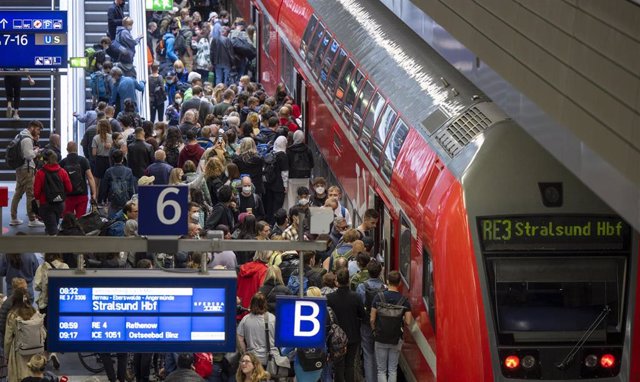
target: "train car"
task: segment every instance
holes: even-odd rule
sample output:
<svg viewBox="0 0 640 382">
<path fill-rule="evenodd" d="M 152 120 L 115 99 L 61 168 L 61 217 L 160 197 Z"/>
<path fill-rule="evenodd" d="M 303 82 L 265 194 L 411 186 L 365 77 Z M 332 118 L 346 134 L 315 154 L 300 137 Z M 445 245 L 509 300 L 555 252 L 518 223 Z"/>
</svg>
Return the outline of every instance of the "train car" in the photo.
<svg viewBox="0 0 640 382">
<path fill-rule="evenodd" d="M 270 93 L 282 81 L 303 107 L 305 128 L 309 141 L 325 160 L 316 172 L 342 185 L 345 204 L 353 210 L 355 225 L 367 208 L 376 208 L 382 216 L 376 231 L 376 252 L 385 257 L 386 269 L 399 269 L 403 279 L 403 293 L 410 298 L 415 323 L 405 330 L 401 364 L 406 379 L 417 381 L 497 381 L 552 380 L 640 382 L 640 325 L 638 269 L 638 234 L 474 86 L 379 2 L 362 0 L 245 0 L 236 2 L 243 16 L 257 25 L 259 39 L 258 75 Z"/>
</svg>

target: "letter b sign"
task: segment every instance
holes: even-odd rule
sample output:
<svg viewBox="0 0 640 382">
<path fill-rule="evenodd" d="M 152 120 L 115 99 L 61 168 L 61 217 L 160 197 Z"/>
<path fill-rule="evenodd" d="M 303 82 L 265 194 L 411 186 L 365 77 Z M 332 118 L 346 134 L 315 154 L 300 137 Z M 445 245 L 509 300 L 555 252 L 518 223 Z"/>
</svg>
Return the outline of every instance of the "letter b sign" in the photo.
<svg viewBox="0 0 640 382">
<path fill-rule="evenodd" d="M 308 348 L 325 347 L 325 342 L 326 298 L 299 298 L 291 296 L 277 296 L 276 303 L 276 315 L 275 340 L 276 346 L 280 346 L 304 348 Z"/>
</svg>

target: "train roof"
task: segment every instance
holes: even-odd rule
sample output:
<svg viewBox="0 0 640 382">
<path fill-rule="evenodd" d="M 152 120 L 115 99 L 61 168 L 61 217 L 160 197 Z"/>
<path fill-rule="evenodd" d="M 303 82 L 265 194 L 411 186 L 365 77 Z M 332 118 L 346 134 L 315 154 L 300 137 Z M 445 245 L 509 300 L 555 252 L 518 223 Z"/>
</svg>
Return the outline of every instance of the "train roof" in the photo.
<svg viewBox="0 0 640 382">
<path fill-rule="evenodd" d="M 381 3 L 364 0 L 339 0 L 332 2 L 321 0 L 309 0 L 321 22 L 341 44 L 356 59 L 359 69 L 366 73 L 369 79 L 392 104 L 406 122 L 418 131 L 458 178 L 462 176 L 478 148 L 473 141 L 491 126 L 508 118 L 477 87 L 444 59 Z"/>
</svg>

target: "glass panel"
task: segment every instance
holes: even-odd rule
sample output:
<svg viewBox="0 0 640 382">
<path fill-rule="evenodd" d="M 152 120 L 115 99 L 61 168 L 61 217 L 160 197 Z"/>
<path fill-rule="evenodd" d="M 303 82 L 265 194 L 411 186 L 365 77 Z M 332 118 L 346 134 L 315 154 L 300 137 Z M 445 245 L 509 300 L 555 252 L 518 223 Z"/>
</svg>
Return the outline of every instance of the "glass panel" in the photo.
<svg viewBox="0 0 640 382">
<path fill-rule="evenodd" d="M 300 46 L 300 53 L 304 60 L 307 52 L 307 48 L 313 34 L 313 32 L 317 24 L 317 18 L 314 16 L 312 16 L 306 29 Z"/>
<path fill-rule="evenodd" d="M 351 123 L 351 128 L 356 135 L 359 135 L 360 130 L 360 126 L 364 118 L 364 114 L 368 108 L 370 103 L 371 97 L 373 96 L 374 88 L 372 84 L 368 80 L 361 93 L 360 92 L 353 110 L 353 119 Z M 360 74 L 359 70 L 357 74 Z M 353 88 L 353 82 L 352 85 Z"/>
<path fill-rule="evenodd" d="M 329 49 L 326 54 L 323 60 L 322 68 L 320 74 L 320 82 L 323 86 L 326 84 L 331 66 L 337 54 L 339 46 L 339 43 L 334 39 L 331 44 Z"/>
<path fill-rule="evenodd" d="M 327 92 L 332 95 L 336 87 L 341 70 L 347 57 L 347 52 L 340 48 L 340 52 L 337 56 L 335 62 L 330 71 L 327 84 Z M 342 98 L 342 93 L 341 96 L 337 98 Z"/>
<path fill-rule="evenodd" d="M 429 252 L 423 249 L 423 287 L 422 294 L 425 305 L 430 321 L 433 330 L 436 331 L 435 310 L 435 286 L 433 276 L 433 263 Z"/>
<path fill-rule="evenodd" d="M 378 93 L 376 93 L 371 104 L 371 106 L 366 116 L 362 130 L 361 138 L 361 144 L 367 151 L 370 145 L 372 132 L 376 122 L 379 118 L 382 112 L 385 103 L 385 99 Z"/>
<path fill-rule="evenodd" d="M 601 313 L 607 308 L 611 309 L 603 323 L 595 328 L 591 341 L 597 341 L 604 338 L 606 332 L 620 332 L 620 315 L 622 306 L 621 287 L 624 283 L 625 261 L 619 258 L 580 258 L 580 265 L 573 259 L 526 258 L 522 259 L 490 259 L 490 276 L 499 334 L 509 342 L 566 341 L 578 340 L 593 324 Z"/>
<path fill-rule="evenodd" d="M 343 101 L 346 92 L 350 86 L 353 78 L 352 72 L 353 72 L 355 68 L 355 64 L 352 60 L 348 60 L 343 71 L 335 93 L 335 101 L 338 108 L 340 112 L 347 109 L 346 105 Z M 351 106 L 349 106 L 349 111 L 351 110 Z"/>
<path fill-rule="evenodd" d="M 391 130 L 396 118 L 397 113 L 393 109 L 389 104 L 387 106 L 381 118 L 376 131 L 373 137 L 373 142 L 371 154 L 371 158 L 377 166 L 379 164 L 380 156 L 388 135 Z"/>
<path fill-rule="evenodd" d="M 330 45 L 331 40 L 331 36 L 326 32 L 316 53 L 312 66 L 312 71 L 320 78 L 319 74 L 323 59 Z"/>
<path fill-rule="evenodd" d="M 391 179 L 393 168 L 397 157 L 409 131 L 409 129 L 405 123 L 400 119 L 396 127 L 392 132 L 390 137 L 384 150 L 382 173 L 389 182 Z"/>
<path fill-rule="evenodd" d="M 270 56 L 271 28 L 270 24 L 266 21 L 264 15 L 263 17 L 263 50 L 266 56 Z"/>
<path fill-rule="evenodd" d="M 314 56 L 314 54 L 319 43 L 324 35 L 324 26 L 321 24 L 319 24 L 317 29 L 314 34 L 310 44 L 309 45 L 309 49 L 307 53 L 306 58 L 307 63 L 311 64 Z"/>
<path fill-rule="evenodd" d="M 411 254 L 411 232 L 409 224 L 404 216 L 401 217 L 400 237 L 399 260 L 399 264 L 400 268 L 399 271 L 403 278 L 406 283 L 407 287 L 410 287 Z"/>
</svg>

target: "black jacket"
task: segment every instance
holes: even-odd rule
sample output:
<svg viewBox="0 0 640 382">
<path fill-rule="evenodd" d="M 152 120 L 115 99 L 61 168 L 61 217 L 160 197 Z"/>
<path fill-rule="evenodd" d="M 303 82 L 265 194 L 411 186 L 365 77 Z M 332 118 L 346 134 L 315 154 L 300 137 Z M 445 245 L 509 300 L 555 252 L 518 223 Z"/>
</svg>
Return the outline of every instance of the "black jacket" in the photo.
<svg viewBox="0 0 640 382">
<path fill-rule="evenodd" d="M 310 178 L 311 174 L 311 170 L 314 166 L 314 159 L 311 151 L 304 142 L 299 144 L 294 144 L 287 149 L 287 153 L 289 164 L 289 178 Z"/>
<path fill-rule="evenodd" d="M 237 156 L 232 160 L 238 167 L 240 174 L 246 174 L 250 176 L 253 183 L 255 187 L 255 192 L 260 195 L 264 194 L 265 190 L 263 180 L 263 166 L 264 162 L 263 159 L 256 155 L 246 158 L 243 156 Z"/>
<path fill-rule="evenodd" d="M 190 131 L 194 131 L 198 136 L 198 128 L 195 124 L 188 122 L 183 122 L 179 127 L 179 128 L 184 139 L 186 139 L 187 131 L 192 130 Z"/>
<path fill-rule="evenodd" d="M 233 211 L 229 207 L 222 203 L 218 202 L 217 204 L 213 206 L 211 213 L 208 218 L 205 224 L 205 229 L 210 230 L 214 230 L 218 225 L 222 224 L 227 226 L 231 231 L 235 226 L 235 219 Z"/>
<path fill-rule="evenodd" d="M 258 221 L 265 219 L 265 212 L 262 199 L 257 193 L 253 193 L 248 197 L 240 193 L 237 200 L 238 210 L 239 213 L 246 212 L 246 208 L 252 208 L 252 212 Z"/>
<path fill-rule="evenodd" d="M 198 115 L 199 117 L 198 121 L 202 127 L 204 125 L 205 119 L 207 115 L 212 114 L 213 109 L 213 105 L 206 101 L 199 98 L 194 97 L 183 103 L 180 112 L 181 117 L 187 111 L 192 109 L 198 111 Z"/>
<path fill-rule="evenodd" d="M 112 41 L 114 41 L 116 37 L 116 30 L 118 26 L 122 26 L 122 22 L 124 17 L 124 6 L 116 5 L 114 1 L 111 5 L 108 10 L 108 34 Z"/>
<path fill-rule="evenodd" d="M 327 295 L 327 303 L 334 311 L 338 321 L 338 325 L 343 329 L 348 338 L 348 343 L 353 344 L 361 341 L 360 330 L 361 323 L 365 318 L 365 313 L 362 301 L 356 292 L 352 292 L 347 285 L 339 288 L 333 293 Z"/>
<path fill-rule="evenodd" d="M 273 183 L 266 184 L 267 190 L 274 192 L 279 192 L 283 193 L 285 189 L 281 174 L 282 171 L 289 171 L 289 163 L 287 155 L 285 152 L 276 152 L 276 169 L 277 177 Z"/>
<path fill-rule="evenodd" d="M 275 313 L 276 299 L 277 295 L 291 295 L 291 292 L 287 286 L 282 284 L 276 284 L 274 279 L 268 279 L 270 280 L 265 280 L 264 284 L 260 287 L 259 291 L 266 297 L 267 301 L 268 312 Z"/>
<path fill-rule="evenodd" d="M 146 168 L 153 162 L 154 154 L 152 146 L 143 140 L 137 140 L 128 145 L 127 162 L 132 171 L 134 176 L 139 179 L 143 176 Z"/>
</svg>

